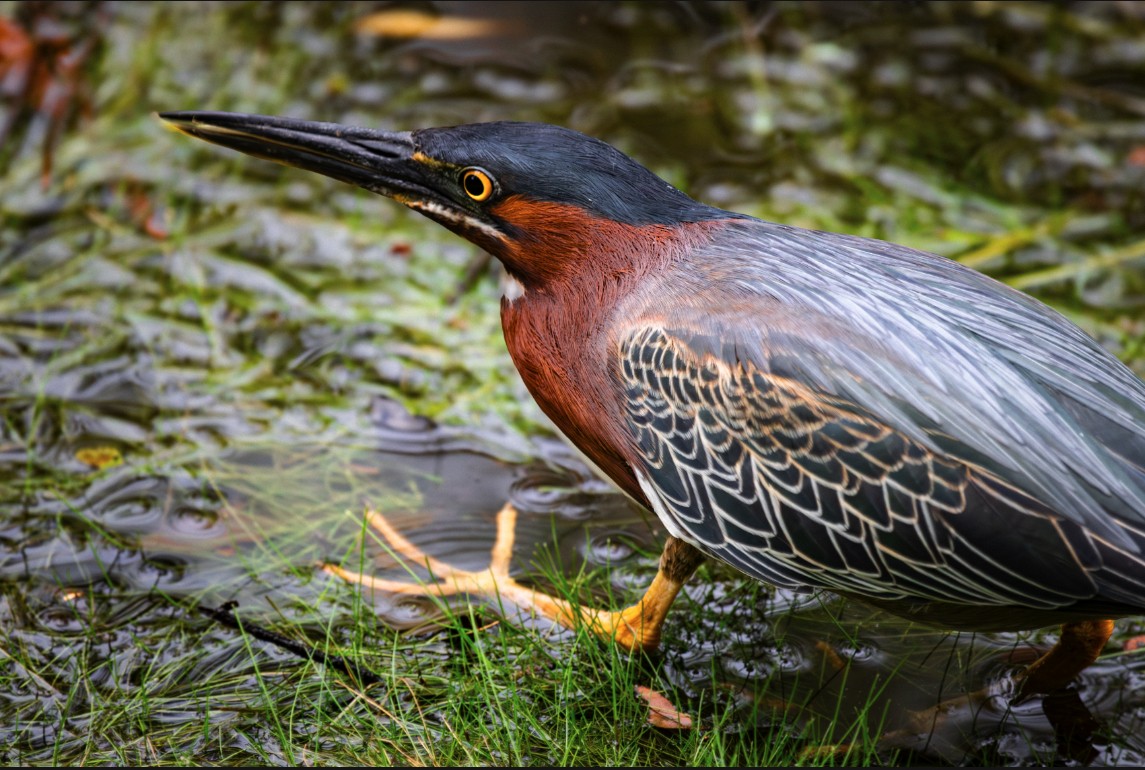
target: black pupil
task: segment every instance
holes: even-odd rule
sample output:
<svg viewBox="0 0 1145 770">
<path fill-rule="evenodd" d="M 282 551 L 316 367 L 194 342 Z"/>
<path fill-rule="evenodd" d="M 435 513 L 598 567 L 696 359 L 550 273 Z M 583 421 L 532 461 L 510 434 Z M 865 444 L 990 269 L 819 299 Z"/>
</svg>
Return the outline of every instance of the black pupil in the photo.
<svg viewBox="0 0 1145 770">
<path fill-rule="evenodd" d="M 464 182 L 465 189 L 471 196 L 478 197 L 482 196 L 485 192 L 486 188 L 485 184 L 481 178 L 475 173 L 471 173 L 466 175 Z"/>
</svg>

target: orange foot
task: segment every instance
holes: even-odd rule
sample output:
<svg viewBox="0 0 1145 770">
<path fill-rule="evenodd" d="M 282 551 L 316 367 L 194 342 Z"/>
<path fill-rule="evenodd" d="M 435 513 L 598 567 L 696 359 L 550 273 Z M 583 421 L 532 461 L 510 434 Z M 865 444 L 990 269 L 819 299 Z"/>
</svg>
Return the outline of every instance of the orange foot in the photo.
<svg viewBox="0 0 1145 770">
<path fill-rule="evenodd" d="M 410 562 L 426 567 L 433 577 L 433 582 L 418 584 L 377 578 L 346 570 L 334 564 L 324 564 L 324 570 L 347 581 L 396 594 L 446 597 L 462 594 L 479 596 L 499 606 L 506 602 L 571 629 L 583 624 L 599 637 L 613 640 L 625 649 L 652 651 L 659 645 L 662 625 L 671 604 L 691 571 L 683 575 L 678 565 L 689 547 L 672 538 L 666 547 L 658 574 L 640 602 L 619 612 L 586 608 L 522 585 L 508 574 L 514 541 L 517 511 L 509 502 L 497 514 L 497 533 L 488 569 L 481 571 L 468 571 L 455 568 L 423 552 L 392 527 L 382 514 L 372 509 L 366 512 L 367 521 L 395 551 Z M 665 563 L 669 564 L 671 572 L 665 573 Z"/>
</svg>

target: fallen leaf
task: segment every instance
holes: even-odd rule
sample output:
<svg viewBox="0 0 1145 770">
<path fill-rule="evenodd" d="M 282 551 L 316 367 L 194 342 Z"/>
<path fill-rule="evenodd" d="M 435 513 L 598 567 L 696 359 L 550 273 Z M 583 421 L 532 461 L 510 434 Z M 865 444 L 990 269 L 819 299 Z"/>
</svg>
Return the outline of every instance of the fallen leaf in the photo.
<svg viewBox="0 0 1145 770">
<path fill-rule="evenodd" d="M 690 715 L 679 711 L 665 696 L 650 688 L 638 684 L 635 689 L 637 695 L 647 703 L 649 707 L 648 723 L 656 727 L 668 729 L 692 729 L 693 721 Z"/>
<path fill-rule="evenodd" d="M 445 40 L 479 38 L 510 32 L 518 26 L 512 22 L 467 17 L 435 16 L 418 11 L 402 10 L 393 10 L 371 14 L 360 19 L 355 24 L 355 31 L 360 34 L 393 38 L 415 38 Z"/>
<path fill-rule="evenodd" d="M 100 470 L 110 467 L 121 465 L 123 461 L 122 455 L 117 448 L 110 446 L 99 446 L 81 449 L 75 452 L 75 456 L 77 460 Z"/>
</svg>

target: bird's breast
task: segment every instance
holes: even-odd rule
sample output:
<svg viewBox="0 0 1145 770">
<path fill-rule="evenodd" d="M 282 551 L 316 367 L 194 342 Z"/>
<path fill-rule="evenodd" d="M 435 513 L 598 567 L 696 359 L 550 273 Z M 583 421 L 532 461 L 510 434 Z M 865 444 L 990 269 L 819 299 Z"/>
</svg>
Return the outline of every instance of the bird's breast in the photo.
<svg viewBox="0 0 1145 770">
<path fill-rule="evenodd" d="M 502 301 L 502 322 L 508 350 L 527 388 L 542 410 L 565 436 L 622 489 L 639 501 L 646 502 L 623 451 L 629 443 L 616 394 L 613 369 L 608 352 L 609 313 L 602 307 L 573 307 L 558 297 L 538 291 L 531 291 L 515 299 Z"/>
</svg>

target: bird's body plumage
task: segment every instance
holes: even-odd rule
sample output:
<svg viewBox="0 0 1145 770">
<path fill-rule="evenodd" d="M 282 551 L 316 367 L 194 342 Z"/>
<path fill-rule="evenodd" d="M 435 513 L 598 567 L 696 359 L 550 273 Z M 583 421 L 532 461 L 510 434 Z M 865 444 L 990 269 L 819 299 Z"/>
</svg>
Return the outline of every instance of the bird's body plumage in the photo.
<svg viewBox="0 0 1145 770">
<path fill-rule="evenodd" d="M 698 203 L 610 146 L 567 129 L 540 124 L 492 123 L 395 133 L 278 118 L 216 113 L 179 113 L 163 116 L 187 133 L 257 155 L 306 168 L 389 195 L 488 250 L 504 264 L 515 289 L 501 301 L 508 351 L 531 392 L 559 429 L 623 489 L 655 512 L 672 534 L 646 603 L 658 606 L 654 617 L 627 611 L 601 628 L 652 625 L 652 644 L 667 607 L 703 552 L 773 584 L 827 588 L 941 625 L 977 628 L 1023 628 L 1062 622 L 1071 643 L 1032 666 L 1026 684 L 1038 692 L 1059 687 L 1098 655 L 1112 628 L 1110 617 L 1145 613 L 1145 383 L 1078 328 L 1042 303 L 948 259 L 885 242 L 778 225 Z"/>
</svg>

